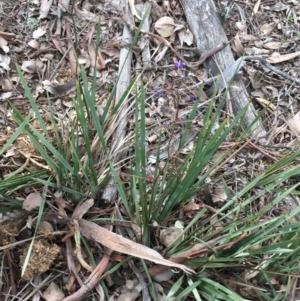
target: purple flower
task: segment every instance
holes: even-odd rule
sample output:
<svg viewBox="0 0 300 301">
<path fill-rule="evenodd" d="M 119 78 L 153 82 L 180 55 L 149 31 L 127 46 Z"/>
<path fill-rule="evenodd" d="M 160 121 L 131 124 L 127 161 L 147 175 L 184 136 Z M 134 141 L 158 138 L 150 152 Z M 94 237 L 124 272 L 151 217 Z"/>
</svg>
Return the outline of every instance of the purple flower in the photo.
<svg viewBox="0 0 300 301">
<path fill-rule="evenodd" d="M 185 64 L 183 62 L 179 61 L 178 61 L 174 63 L 175 67 L 175 68 L 180 69 L 185 67 Z"/>
<path fill-rule="evenodd" d="M 192 95 L 189 97 L 190 101 L 194 102 L 196 99 L 196 97 Z"/>
</svg>

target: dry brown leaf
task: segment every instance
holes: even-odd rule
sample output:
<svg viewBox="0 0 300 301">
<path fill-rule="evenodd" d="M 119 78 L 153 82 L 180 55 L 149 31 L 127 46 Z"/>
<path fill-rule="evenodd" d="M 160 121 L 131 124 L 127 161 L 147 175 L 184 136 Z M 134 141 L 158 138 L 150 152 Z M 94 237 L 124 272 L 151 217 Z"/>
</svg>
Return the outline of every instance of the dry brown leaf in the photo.
<svg viewBox="0 0 300 301">
<path fill-rule="evenodd" d="M 290 42 L 287 41 L 283 42 L 279 42 L 273 41 L 275 42 L 268 42 L 262 45 L 264 46 L 264 47 L 269 49 L 273 49 L 286 48 L 290 45 Z"/>
<path fill-rule="evenodd" d="M 27 196 L 23 203 L 22 208 L 23 209 L 29 212 L 36 208 L 40 206 L 42 199 L 42 197 L 40 193 L 36 192 L 34 193 L 32 193 Z"/>
<path fill-rule="evenodd" d="M 156 21 L 156 22 L 154 26 L 155 29 L 159 34 L 160 35 L 165 38 L 171 36 L 174 31 L 175 25 L 173 18 L 165 16 Z"/>
<path fill-rule="evenodd" d="M 83 219 L 79 221 L 79 225 L 83 232 L 82 234 L 88 233 L 89 237 L 100 243 L 106 247 L 115 251 L 133 256 L 144 259 L 163 265 L 167 266 L 176 267 L 190 273 L 194 273 L 193 270 L 181 264 L 177 264 L 168 260 L 164 259 L 158 252 L 143 245 L 137 243 L 131 240 L 125 238 L 115 233 L 109 231 L 104 228 L 99 226 L 92 222 Z"/>
<path fill-rule="evenodd" d="M 138 14 L 135 7 L 134 2 L 134 0 L 127 0 L 129 4 L 132 15 L 136 17 L 137 19 L 142 20 L 142 19 Z"/>
<path fill-rule="evenodd" d="M 256 14 L 258 11 L 261 1 L 262 0 L 258 0 L 255 4 L 253 9 L 253 13 Z"/>
<path fill-rule="evenodd" d="M 36 39 L 37 39 L 43 36 L 46 32 L 43 28 L 39 27 L 37 30 L 33 31 L 33 38 Z"/>
<path fill-rule="evenodd" d="M 279 12 L 285 10 L 289 8 L 289 6 L 288 5 L 278 1 L 275 5 L 270 8 L 274 11 L 275 11 Z"/>
<path fill-rule="evenodd" d="M 179 243 L 182 242 L 183 238 L 182 234 L 183 232 L 183 228 L 184 228 L 181 222 L 179 221 L 177 221 L 174 227 L 170 227 L 166 229 L 162 229 L 160 232 L 160 243 L 167 247 L 168 247 L 172 244 L 174 244 L 174 245 Z"/>
<path fill-rule="evenodd" d="M 76 87 L 76 77 L 74 76 L 67 82 L 65 84 L 59 85 L 54 86 L 50 81 L 46 80 L 42 82 L 44 89 L 50 93 L 54 95 L 56 95 L 65 94 L 70 92 L 75 91 Z"/>
<path fill-rule="evenodd" d="M 43 298 L 47 301 L 58 301 L 62 300 L 65 296 L 62 290 L 53 282 L 51 282 L 47 289 L 43 292 Z"/>
<path fill-rule="evenodd" d="M 245 51 L 243 46 L 241 42 L 239 37 L 239 33 L 237 33 L 234 39 L 234 49 L 238 55 L 239 54 L 241 57 L 244 53 L 244 51 Z"/>
<path fill-rule="evenodd" d="M 1 48 L 5 46 L 7 46 L 8 43 L 7 40 L 0 35 L 0 46 Z"/>
<path fill-rule="evenodd" d="M 291 118 L 288 122 L 288 125 L 292 132 L 297 136 L 299 136 L 300 134 L 300 111 L 298 111 L 298 113 Z"/>
<path fill-rule="evenodd" d="M 58 6 L 63 12 L 67 12 L 69 9 L 69 0 L 60 0 L 58 4 Z"/>
<path fill-rule="evenodd" d="M 266 35 L 270 33 L 275 27 L 276 26 L 276 22 L 271 22 L 273 23 L 266 23 L 261 26 L 260 29 L 261 32 Z"/>
<path fill-rule="evenodd" d="M 36 40 L 32 40 L 28 42 L 28 45 L 34 49 L 38 49 L 39 48 L 39 44 Z"/>
<path fill-rule="evenodd" d="M 161 283 L 159 282 L 170 281 L 172 277 L 173 279 L 173 273 L 170 268 L 169 268 L 165 270 L 160 273 L 156 274 L 158 275 L 153 276 L 153 280 L 156 280 L 154 281 Z"/>
<path fill-rule="evenodd" d="M 285 61 L 290 60 L 299 56 L 300 56 L 300 51 L 296 51 L 298 52 L 291 53 L 284 55 L 279 54 L 281 53 L 274 53 L 266 59 L 270 63 L 279 63 Z"/>
<path fill-rule="evenodd" d="M 247 29 L 247 26 L 245 22 L 243 21 L 239 21 L 235 23 L 236 27 L 240 30 L 241 33 L 246 33 Z"/>
<path fill-rule="evenodd" d="M 182 209 L 185 212 L 194 211 L 198 211 L 200 209 L 200 205 L 195 203 L 195 200 L 193 200 L 183 206 Z"/>
<path fill-rule="evenodd" d="M 80 201 L 78 205 L 76 207 L 72 215 L 72 219 L 79 220 L 80 220 L 87 211 L 93 206 L 94 202 L 95 201 L 91 198 L 87 200 L 84 200 Z"/>
<path fill-rule="evenodd" d="M 277 109 L 275 105 L 269 101 L 263 98 L 257 97 L 256 96 L 256 100 L 260 102 L 263 106 L 270 106 L 268 107 L 274 111 Z M 279 110 L 278 113 L 281 114 L 283 113 Z"/>
<path fill-rule="evenodd" d="M 101 51 L 111 57 L 119 55 L 120 51 L 118 48 L 114 47 L 108 48 L 103 48 L 105 47 L 101 48 Z"/>
<path fill-rule="evenodd" d="M 120 292 L 120 293 L 117 299 L 113 296 L 108 300 L 111 301 L 113 300 L 118 301 L 136 301 L 139 296 L 142 288 L 137 279 L 133 279 L 135 280 L 126 280 L 126 284 L 121 287 Z"/>
<path fill-rule="evenodd" d="M 180 41 L 180 45 L 183 46 L 183 43 L 185 43 L 189 46 L 191 46 L 193 42 L 193 35 L 188 28 L 186 31 L 185 29 L 178 31 L 178 36 Z"/>
<path fill-rule="evenodd" d="M 218 216 L 215 216 L 211 218 L 210 221 L 210 225 L 216 230 L 218 230 L 219 228 L 219 230 L 223 228 L 222 224 L 219 220 Z"/>
<path fill-rule="evenodd" d="M 60 41 L 55 38 L 52 38 L 52 41 L 53 43 L 59 51 L 60 53 L 64 55 L 65 52 L 62 45 L 63 43 L 63 41 Z"/>
<path fill-rule="evenodd" d="M 239 33 L 240 38 L 246 41 L 256 41 L 260 40 L 260 38 L 253 35 L 248 34 L 244 33 Z"/>
<path fill-rule="evenodd" d="M 251 47 L 245 49 L 246 56 L 247 55 L 260 55 L 269 54 L 270 51 L 269 50 L 255 47 L 253 47 L 249 48 Z"/>
<path fill-rule="evenodd" d="M 227 195 L 223 187 L 215 187 L 213 190 L 212 197 L 212 201 L 215 203 L 221 202 L 222 203 L 227 200 Z"/>
<path fill-rule="evenodd" d="M 154 60 L 156 64 L 157 63 L 164 58 L 165 55 L 169 48 L 168 46 L 164 46 L 164 47 L 160 52 L 155 58 Z"/>
<path fill-rule="evenodd" d="M 272 85 L 263 85 L 262 84 L 261 89 L 264 93 L 264 95 L 267 95 L 271 97 L 269 98 L 276 99 L 279 97 L 279 92 L 277 88 Z M 280 114 L 283 114 L 282 111 Z M 279 111 L 277 112 L 279 113 Z"/>
<path fill-rule="evenodd" d="M 0 54 L 0 72 L 2 68 L 8 71 L 9 69 L 10 71 L 10 65 L 11 59 L 8 55 L 4 55 Z"/>
<path fill-rule="evenodd" d="M 156 293 L 157 299 L 157 301 L 173 300 L 171 299 L 173 298 L 168 298 L 167 300 L 164 290 L 164 289 L 159 283 L 153 282 L 154 289 Z"/>
<path fill-rule="evenodd" d="M 71 31 L 69 23 L 65 20 L 64 24 L 65 24 L 66 31 L 67 41 L 68 46 L 70 49 L 68 53 L 70 65 L 70 67 L 72 75 L 78 74 L 77 73 L 77 63 L 74 52 L 73 48 L 73 44 L 71 35 Z"/>
<path fill-rule="evenodd" d="M 90 45 L 88 48 L 88 50 L 90 61 L 93 68 L 96 60 L 96 70 L 99 71 L 104 69 L 106 65 L 105 66 L 105 61 L 101 53 L 101 51 L 99 47 L 98 49 L 97 58 L 96 55 L 95 47 L 94 45 Z"/>
<path fill-rule="evenodd" d="M 17 36 L 13 33 L 0 31 L 0 36 L 6 39 L 7 40 L 11 40 L 15 38 Z"/>
<path fill-rule="evenodd" d="M 3 79 L 2 85 L 2 89 L 4 92 L 8 92 L 13 90 L 13 86 L 10 80 L 8 79 Z"/>
<path fill-rule="evenodd" d="M 41 221 L 39 225 L 38 230 L 39 234 L 42 234 L 47 235 L 51 234 L 54 230 L 51 224 L 47 221 Z M 28 218 L 29 222 L 27 220 L 27 227 L 31 229 L 33 222 L 33 220 L 30 220 L 30 217 Z"/>
<path fill-rule="evenodd" d="M 99 17 L 95 14 L 94 14 L 91 12 L 84 9 L 82 10 L 79 9 L 78 6 L 75 6 L 76 16 L 79 16 L 81 20 L 82 19 L 87 20 L 93 22 L 97 20 L 98 18 Z"/>
<path fill-rule="evenodd" d="M 36 61 L 31 60 L 29 61 L 23 61 L 21 68 L 21 70 L 22 70 L 30 74 L 33 74 L 38 72 L 42 69 L 43 65 L 43 64 L 40 60 L 36 60 Z"/>
</svg>

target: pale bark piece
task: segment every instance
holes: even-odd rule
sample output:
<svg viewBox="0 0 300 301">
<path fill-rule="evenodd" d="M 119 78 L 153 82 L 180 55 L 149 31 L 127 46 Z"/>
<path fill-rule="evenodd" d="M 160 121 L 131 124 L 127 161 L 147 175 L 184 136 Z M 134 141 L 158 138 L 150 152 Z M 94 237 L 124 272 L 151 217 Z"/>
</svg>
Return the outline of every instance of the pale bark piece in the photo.
<svg viewBox="0 0 300 301">
<path fill-rule="evenodd" d="M 213 49 L 222 42 L 227 43 L 227 38 L 218 15 L 213 0 L 200 0 L 196 1 L 192 0 L 182 0 L 181 3 L 191 30 L 195 38 L 197 46 L 201 53 L 205 53 L 209 50 Z M 229 46 L 226 47 L 214 55 L 214 57 L 210 57 L 204 62 L 204 66 L 207 70 L 211 77 L 219 74 L 235 62 L 233 55 Z M 230 98 L 234 114 L 236 115 L 249 103 L 249 97 L 242 79 L 236 77 L 230 88 Z M 256 117 L 256 111 L 251 103 L 242 122 L 246 129 L 253 121 Z M 267 135 L 259 121 L 255 125 L 252 128 L 252 135 L 257 138 Z"/>
<path fill-rule="evenodd" d="M 127 116 L 128 114 L 128 107 L 127 100 L 124 100 L 121 109 L 119 113 L 118 121 L 118 125 L 113 135 L 111 152 L 114 156 L 112 159 L 113 162 L 119 162 L 124 154 L 124 150 L 122 153 L 120 150 L 124 144 L 124 140 L 126 136 L 126 131 L 128 120 Z M 117 89 L 116 91 L 115 106 L 117 106 L 121 98 L 130 84 L 131 77 L 131 73 L 132 53 L 125 47 L 123 47 L 120 52 L 119 63 L 119 79 Z M 102 198 L 108 202 L 112 201 L 116 198 L 117 194 L 117 188 L 112 178 L 111 177 L 102 194 Z M 129 45 L 131 44 L 133 36 L 132 37 L 132 32 L 125 23 L 124 25 L 122 41 Z"/>
<path fill-rule="evenodd" d="M 147 260 L 166 266 L 176 267 L 186 272 L 193 273 L 193 270 L 181 264 L 178 264 L 165 259 L 156 251 L 141 244 L 139 244 L 131 240 L 127 239 L 122 236 L 105 229 L 92 222 L 83 219 L 79 221 L 80 229 L 84 230 L 82 234 L 88 233 L 88 236 L 93 239 L 99 243 L 112 250 L 129 255 Z"/>
</svg>

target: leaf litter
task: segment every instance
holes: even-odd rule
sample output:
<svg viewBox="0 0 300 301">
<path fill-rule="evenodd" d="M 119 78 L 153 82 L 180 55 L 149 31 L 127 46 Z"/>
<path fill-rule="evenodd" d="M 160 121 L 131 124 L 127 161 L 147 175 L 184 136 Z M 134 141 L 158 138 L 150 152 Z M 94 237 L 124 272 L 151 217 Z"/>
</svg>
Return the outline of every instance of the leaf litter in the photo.
<svg viewBox="0 0 300 301">
<path fill-rule="evenodd" d="M 17 127 L 7 103 L 8 99 L 26 116 L 32 109 L 20 85 L 15 68 L 16 62 L 20 65 L 41 112 L 46 119 L 49 112 L 48 95 L 53 107 L 55 117 L 61 121 L 60 128 L 75 121 L 75 111 L 72 100 L 74 94 L 78 69 L 73 46 L 75 34 L 79 40 L 78 61 L 90 76 L 96 71 L 98 88 L 95 103 L 99 108 L 105 106 L 110 90 L 117 77 L 121 49 L 129 48 L 129 44 L 121 40 L 122 24 L 126 23 L 119 14 L 121 10 L 119 0 L 104 5 L 101 1 L 62 1 L 58 2 L 46 0 L 22 2 L 16 5 L 12 1 L 6 0 L 5 6 L 1 6 L 0 41 L 0 85 L 0 147 L 4 146 Z M 156 155 L 159 151 L 162 166 L 169 157 L 169 151 L 176 154 L 183 126 L 187 121 L 199 88 L 199 79 L 203 80 L 204 67 L 200 66 L 197 71 L 186 67 L 185 60 L 198 60 L 192 52 L 184 52 L 184 62 L 176 54 L 180 46 L 192 46 L 193 40 L 179 2 L 175 1 L 160 3 L 150 1 L 152 5 L 151 14 L 153 28 L 145 29 L 144 33 L 150 32 L 147 42 L 139 45 L 134 49 L 135 60 L 140 60 L 147 73 L 145 81 L 148 98 L 147 114 L 149 127 L 147 131 L 149 178 L 153 177 L 152 166 L 156 160 Z M 228 36 L 234 39 L 231 46 L 237 57 L 244 55 L 264 56 L 270 64 L 279 64 L 280 69 L 295 79 L 299 78 L 299 19 L 299 4 L 295 1 L 272 4 L 252 1 L 251 5 L 236 4 L 223 24 Z M 299 116 L 300 110 L 299 85 L 292 83 L 266 68 L 254 59 L 245 66 L 251 87 L 250 95 L 256 103 L 257 111 L 265 106 L 266 127 L 268 132 L 267 145 L 294 147 L 299 147 Z M 58 213 L 54 218 L 50 210 L 45 212 L 45 219 L 58 225 L 69 226 L 72 235 L 78 231 L 94 242 L 94 249 L 100 244 L 108 249 L 102 251 L 105 261 L 99 261 L 100 265 L 90 279 L 89 291 L 93 288 L 105 270 L 111 258 L 113 251 L 145 259 L 166 266 L 173 266 L 191 272 L 186 266 L 179 264 L 183 259 L 209 250 L 199 243 L 187 254 L 167 260 L 155 251 L 82 218 L 84 214 L 112 214 L 113 209 L 99 210 L 90 204 L 84 209 L 79 205 L 75 209 L 62 198 L 52 198 Z M 264 156 L 275 159 L 280 155 L 279 151 L 249 144 L 224 164 L 219 172 L 230 178 L 234 173 L 235 179 L 226 183 L 233 193 L 247 182 L 246 172 L 254 161 L 251 168 L 254 175 L 265 166 Z M 18 197 L 28 212 L 24 220 L 23 211 L 15 212 L 16 217 L 2 216 L 1 225 L 2 246 L 13 244 L 11 238 L 16 236 L 19 241 L 28 239 L 32 234 L 29 228 L 29 222 L 35 214 L 35 207 L 39 206 L 41 186 L 30 189 L 26 188 Z M 46 162 L 35 149 L 26 135 L 20 135 L 1 158 L 1 178 L 8 178 L 13 171 L 29 168 L 33 170 L 46 169 Z M 27 280 L 62 264 L 62 247 L 56 244 L 54 231 L 52 237 L 49 233 L 35 242 L 28 267 L 23 279 Z M 220 181 L 212 184 L 212 193 L 197 196 L 208 201 L 190 200 L 181 210 L 191 219 L 202 207 L 212 211 L 227 199 L 226 188 Z M 186 150 L 180 154 L 190 153 L 196 135 L 203 126 L 202 121 L 208 98 L 204 96 L 199 106 L 198 114 L 194 120 L 193 128 L 185 144 Z M 128 277 L 125 285 L 120 289 L 122 298 L 137 299 L 141 290 L 136 279 L 131 281 Z M 46 300 L 53 300 L 51 290 L 58 290 L 57 300 L 64 298 L 52 281 L 43 293 Z M 99 14 L 101 22 L 101 43 L 96 53 L 95 35 Z M 128 0 L 131 14 L 136 17 L 136 25 L 143 16 L 136 10 L 134 1 Z M 151 61 L 146 63 L 141 60 L 141 52 L 148 47 L 151 51 Z M 54 144 L 56 131 L 50 121 L 46 127 Z M 19 251 L 19 266 L 23 264 L 27 250 L 25 245 Z M 165 230 L 180 234 L 182 230 L 178 230 L 170 223 Z M 69 279 L 69 294 L 74 293 L 77 288 Z M 32 119 L 29 123 L 38 130 L 42 131 L 39 123 Z M 226 149 L 232 137 L 228 138 L 221 148 Z M 132 132 L 131 124 L 134 120 L 133 115 L 126 132 Z M 157 142 L 161 134 L 162 144 L 158 149 Z M 213 221 L 216 228 L 220 225 L 218 219 Z M 168 129 L 175 124 L 175 134 Z M 166 44 L 158 37 L 168 38 Z M 125 163 L 123 170 L 131 170 Z M 72 218 L 66 213 L 73 212 Z M 78 264 L 75 269 L 82 270 Z M 179 46 L 173 49 L 171 44 Z M 23 228 L 27 218 L 27 227 Z"/>
</svg>

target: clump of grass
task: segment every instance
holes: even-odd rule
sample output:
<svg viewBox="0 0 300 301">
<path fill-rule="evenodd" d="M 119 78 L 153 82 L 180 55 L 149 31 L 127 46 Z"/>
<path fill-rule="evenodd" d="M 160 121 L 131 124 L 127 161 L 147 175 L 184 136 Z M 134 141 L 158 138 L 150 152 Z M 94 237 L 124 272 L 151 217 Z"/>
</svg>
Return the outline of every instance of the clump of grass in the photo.
<svg viewBox="0 0 300 301">
<path fill-rule="evenodd" d="M 136 238 L 139 242 L 152 247 L 159 247 L 155 235 L 159 229 L 171 227 L 172 216 L 183 221 L 184 227 L 180 238 L 164 250 L 164 254 L 169 257 L 179 257 L 193 248 L 201 245 L 203 249 L 183 262 L 196 271 L 196 275 L 189 275 L 174 271 L 173 284 L 167 295 L 167 300 L 183 300 L 188 296 L 198 300 L 288 300 L 289 289 L 293 281 L 293 273 L 299 269 L 298 257 L 299 251 L 299 221 L 292 220 L 300 212 L 300 207 L 282 213 L 278 216 L 268 214 L 288 195 L 297 194 L 296 189 L 299 184 L 288 187 L 282 187 L 282 183 L 293 177 L 298 176 L 300 172 L 299 164 L 294 162 L 300 155 L 300 150 L 288 154 L 262 171 L 255 178 L 248 177 L 248 182 L 234 193 L 218 173 L 223 163 L 229 156 L 238 151 L 250 129 L 241 130 L 241 122 L 247 106 L 237 116 L 225 118 L 220 124 L 216 131 L 212 131 L 224 105 L 226 91 L 218 102 L 215 93 L 207 107 L 203 122 L 204 126 L 200 130 L 192 150 L 184 157 L 181 153 L 197 112 L 203 86 L 200 91 L 185 125 L 177 149 L 171 151 L 162 169 L 160 163 L 162 138 L 159 137 L 152 178 L 150 182 L 147 173 L 149 155 L 146 145 L 146 99 L 144 87 L 140 86 L 136 91 L 133 100 L 135 104 L 135 121 L 134 136 L 130 143 L 129 161 L 131 173 L 129 185 L 125 186 L 121 180 L 112 160 L 106 133 L 111 120 L 126 99 L 136 82 L 136 77 L 132 80 L 125 95 L 114 110 L 110 110 L 115 88 L 108 99 L 103 115 L 99 118 L 94 101 L 96 92 L 95 75 L 91 89 L 84 69 L 80 74 L 81 86 L 77 80 L 74 104 L 76 119 L 66 128 L 67 138 L 60 133 L 61 129 L 49 104 L 54 133 L 49 133 L 36 103 L 18 67 L 17 68 L 22 84 L 32 107 L 32 113 L 25 117 L 11 104 L 15 120 L 20 126 L 0 152 L 2 155 L 22 132 L 26 133 L 37 150 L 44 159 L 49 169 L 35 172 L 29 170 L 21 171 L 19 176 L 6 178 L 0 185 L 0 193 L 5 197 L 0 202 L 4 203 L 7 212 L 21 205 L 12 195 L 28 185 L 41 185 L 54 192 L 58 191 L 75 203 L 84 197 L 99 191 L 97 187 L 104 187 L 110 175 L 112 175 L 126 214 L 124 218 L 138 225 L 142 234 Z M 197 198 L 209 179 L 212 185 L 221 179 L 228 200 L 212 212 L 205 205 L 192 218 L 176 216 L 176 211 L 193 198 Z M 239 143 L 230 149 L 212 165 L 210 164 L 221 145 L 232 132 Z M 273 200 L 265 204 L 255 211 L 257 200 L 270 192 L 277 193 Z M 92 143 L 95 136 L 99 137 L 101 151 L 95 156 Z M 150 287 L 153 282 L 148 266 L 142 261 Z M 41 130 L 37 130 L 30 122 L 33 114 L 39 122 Z M 79 133 L 83 137 L 85 152 L 83 156 Z M 229 281 L 235 283 L 237 289 L 230 289 Z M 283 291 L 279 289 L 279 284 L 284 285 L 287 289 Z M 52 134 L 56 139 L 56 147 L 51 143 L 53 139 Z M 256 194 L 252 194 L 254 188 L 260 188 Z M 42 208 L 39 213 L 39 221 L 42 215 Z M 96 162 L 100 157 L 104 161 Z M 158 300 L 154 293 L 153 299 Z"/>
</svg>

